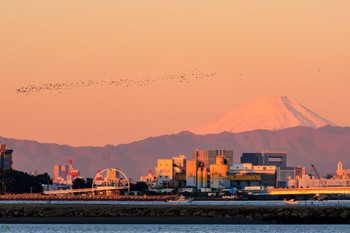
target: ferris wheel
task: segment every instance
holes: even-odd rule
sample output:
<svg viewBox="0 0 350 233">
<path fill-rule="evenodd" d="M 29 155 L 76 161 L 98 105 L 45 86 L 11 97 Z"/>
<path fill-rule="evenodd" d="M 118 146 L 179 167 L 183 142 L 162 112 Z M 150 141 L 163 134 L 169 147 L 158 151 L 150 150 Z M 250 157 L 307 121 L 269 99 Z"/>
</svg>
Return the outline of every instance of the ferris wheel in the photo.
<svg viewBox="0 0 350 233">
<path fill-rule="evenodd" d="M 93 194 L 94 196 L 96 191 L 99 192 L 99 191 L 113 193 L 113 191 L 118 190 L 127 190 L 127 194 L 131 193 L 130 192 L 130 183 L 128 178 L 125 174 L 125 173 L 120 170 L 116 168 L 108 168 L 98 172 L 95 177 L 92 184 Z"/>
</svg>

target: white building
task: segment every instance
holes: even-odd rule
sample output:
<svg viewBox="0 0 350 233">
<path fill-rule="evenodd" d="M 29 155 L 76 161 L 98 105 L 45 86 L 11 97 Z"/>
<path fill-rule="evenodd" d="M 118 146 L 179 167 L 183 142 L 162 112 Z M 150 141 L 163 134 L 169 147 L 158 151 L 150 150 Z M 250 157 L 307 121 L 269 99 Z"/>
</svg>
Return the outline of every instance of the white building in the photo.
<svg viewBox="0 0 350 233">
<path fill-rule="evenodd" d="M 186 156 L 184 155 L 179 155 L 178 157 L 174 157 L 170 159 L 158 159 L 157 163 L 157 167 L 155 169 L 157 182 L 157 186 L 162 186 L 162 183 L 165 182 L 175 181 L 175 175 L 177 174 L 181 174 L 183 171 L 184 177 L 183 176 L 184 181 L 186 179 L 185 175 L 186 163 Z"/>
<path fill-rule="evenodd" d="M 288 187 L 302 188 L 313 187 L 341 187 L 350 186 L 350 170 L 343 170 L 342 164 L 340 161 L 337 166 L 337 169 L 335 174 L 331 179 L 321 178 L 319 179 L 313 176 L 311 176 L 307 174 L 296 175 L 294 179 L 292 179 L 288 180 Z"/>
</svg>

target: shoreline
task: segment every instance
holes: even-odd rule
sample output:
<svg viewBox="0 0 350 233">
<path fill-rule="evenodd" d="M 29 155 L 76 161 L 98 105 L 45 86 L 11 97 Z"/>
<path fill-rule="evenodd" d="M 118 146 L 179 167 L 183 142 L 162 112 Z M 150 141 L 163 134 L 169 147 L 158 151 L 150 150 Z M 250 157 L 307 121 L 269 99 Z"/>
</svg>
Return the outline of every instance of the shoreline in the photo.
<svg viewBox="0 0 350 233">
<path fill-rule="evenodd" d="M 65 224 L 164 224 L 350 224 L 350 207 L 342 206 L 334 207 L 336 206 L 237 206 L 233 205 L 221 206 L 206 205 L 200 206 L 192 206 L 176 205 L 172 206 L 156 205 L 115 205 L 97 204 L 77 205 L 69 204 L 65 205 L 47 204 L 8 204 L 4 205 L 0 205 L 0 223 L 29 223 L 38 224 L 42 223 Z"/>
</svg>

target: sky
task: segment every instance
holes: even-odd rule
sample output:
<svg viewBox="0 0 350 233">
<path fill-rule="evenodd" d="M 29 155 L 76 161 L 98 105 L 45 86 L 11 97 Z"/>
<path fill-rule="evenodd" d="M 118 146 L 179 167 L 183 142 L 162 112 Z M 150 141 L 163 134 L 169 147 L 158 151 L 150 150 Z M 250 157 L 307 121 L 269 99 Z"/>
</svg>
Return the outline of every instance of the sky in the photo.
<svg viewBox="0 0 350 233">
<path fill-rule="evenodd" d="M 105 0 L 97 1 L 75 0 L 46 1 L 28 0 L 0 0 L 0 104 L 2 108 L 0 136 L 12 138 L 33 140 L 78 146 L 90 145 L 101 146 L 108 144 L 115 145 L 200 127 L 245 104 L 260 96 L 270 95 L 291 97 L 325 118 L 340 126 L 350 126 L 350 1 L 345 0 L 245 1 L 180 0 L 176 1 L 125 1 Z M 16 89 L 32 85 L 42 86 L 46 84 L 84 82 L 88 80 L 117 80 L 125 78 L 134 82 L 172 75 L 179 76 L 184 74 L 189 78 L 187 83 L 176 80 L 162 80 L 147 86 L 107 86 L 96 85 L 68 90 L 35 92 L 27 94 L 17 93 Z M 190 78 L 193 71 L 204 74 L 215 73 L 213 77 L 200 79 Z"/>
</svg>

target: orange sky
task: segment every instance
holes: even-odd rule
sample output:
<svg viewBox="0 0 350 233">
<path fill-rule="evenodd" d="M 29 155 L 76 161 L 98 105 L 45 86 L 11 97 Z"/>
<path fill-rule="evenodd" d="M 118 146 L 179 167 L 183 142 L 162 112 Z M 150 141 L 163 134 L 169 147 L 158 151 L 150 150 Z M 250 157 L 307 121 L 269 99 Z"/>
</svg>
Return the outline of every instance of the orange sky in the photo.
<svg viewBox="0 0 350 233">
<path fill-rule="evenodd" d="M 27 0 L 21 1 L 5 0 L 0 3 L 0 82 L 1 92 L 0 103 L 2 107 L 0 135 L 6 137 L 79 145 L 99 145 L 124 143 L 162 134 L 176 133 L 182 130 L 196 128 L 261 95 L 281 95 L 290 96 L 324 117 L 341 126 L 350 126 L 350 0 L 274 1 L 204 1 L 126 1 L 104 0 L 98 1 L 72 0 L 48 1 Z M 151 77 L 164 74 L 180 74 L 188 72 L 196 67 L 201 72 L 217 72 L 213 79 L 194 80 L 188 84 L 173 82 L 160 82 L 148 87 L 117 87 L 108 89 L 101 87 L 84 88 L 58 93 L 35 93 L 31 95 L 17 95 L 15 89 L 25 85 L 76 81 L 94 79 L 123 78 L 138 80 L 147 75 Z"/>
</svg>

